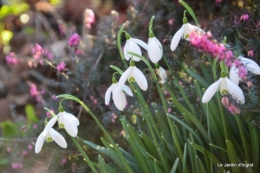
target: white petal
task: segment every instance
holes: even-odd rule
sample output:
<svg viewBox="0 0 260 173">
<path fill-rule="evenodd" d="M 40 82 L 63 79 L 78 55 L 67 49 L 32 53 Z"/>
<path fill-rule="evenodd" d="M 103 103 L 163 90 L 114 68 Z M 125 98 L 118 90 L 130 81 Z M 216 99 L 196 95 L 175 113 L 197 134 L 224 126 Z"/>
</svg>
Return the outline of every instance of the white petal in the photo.
<svg viewBox="0 0 260 173">
<path fill-rule="evenodd" d="M 123 52 L 126 60 L 129 61 L 131 56 L 132 55 L 130 55 L 127 53 L 129 49 L 129 40 L 127 40 L 125 45 L 124 48 Z"/>
<path fill-rule="evenodd" d="M 131 65 L 121 76 L 118 83 L 118 87 L 121 88 L 122 88 L 128 78 L 131 71 Z"/>
<path fill-rule="evenodd" d="M 66 141 L 62 135 L 52 128 L 50 130 L 50 134 L 52 138 L 59 146 L 63 148 L 67 148 L 67 144 Z"/>
<path fill-rule="evenodd" d="M 125 85 L 123 85 L 122 90 L 126 92 L 129 96 L 133 96 L 133 93 L 129 87 Z"/>
<path fill-rule="evenodd" d="M 109 103 L 113 88 L 114 88 L 115 84 L 113 83 L 107 90 L 105 94 L 105 104 L 108 105 Z"/>
<path fill-rule="evenodd" d="M 164 83 L 167 77 L 166 71 L 161 67 L 158 69 L 156 69 L 158 74 L 159 75 L 161 80 L 160 83 Z"/>
<path fill-rule="evenodd" d="M 35 148 L 35 152 L 36 154 L 40 152 L 42 148 L 45 138 L 44 134 L 43 136 L 43 131 L 38 137 L 36 141 Z"/>
<path fill-rule="evenodd" d="M 77 118 L 72 114 L 65 111 L 64 110 L 64 114 L 65 114 L 71 119 L 69 120 L 73 121 L 78 127 L 80 123 L 79 122 L 78 118 Z"/>
<path fill-rule="evenodd" d="M 43 132 L 42 132 L 45 137 L 50 128 L 52 128 L 56 122 L 59 116 L 59 113 L 58 115 L 54 117 L 49 121 L 45 127 Z"/>
<path fill-rule="evenodd" d="M 182 26 L 175 34 L 173 38 L 172 39 L 170 47 L 172 51 L 174 51 L 178 45 L 180 40 L 184 33 L 184 26 Z"/>
<path fill-rule="evenodd" d="M 139 61 L 142 60 L 138 57 L 132 55 L 127 52 L 130 52 L 135 53 L 142 56 L 142 53 L 140 47 L 131 39 L 129 39 L 128 42 L 129 42 L 128 49 L 125 51 L 127 51 L 126 53 L 131 57 L 133 57 L 131 58 L 135 61 Z"/>
<path fill-rule="evenodd" d="M 148 49 L 148 45 L 143 41 L 139 39 L 131 38 L 133 41 L 142 47 L 146 50 Z"/>
<path fill-rule="evenodd" d="M 219 79 L 219 80 L 215 82 L 207 88 L 207 89 L 204 94 L 202 98 L 202 102 L 205 103 L 209 102 L 210 100 L 217 91 L 218 90 L 220 85 L 221 79 Z"/>
<path fill-rule="evenodd" d="M 239 69 L 233 64 L 230 69 L 229 77 L 231 81 L 238 85 L 239 83 L 240 78 L 239 75 Z"/>
<path fill-rule="evenodd" d="M 162 57 L 162 46 L 157 43 L 159 42 L 154 36 L 153 38 L 149 38 L 148 43 L 148 54 L 150 59 L 153 63 L 157 63 Z"/>
<path fill-rule="evenodd" d="M 245 100 L 243 92 L 239 86 L 234 83 L 226 77 L 225 78 L 226 82 L 228 90 L 228 91 L 232 96 L 232 97 L 238 101 L 238 103 L 243 104 L 245 103 Z"/>
<path fill-rule="evenodd" d="M 78 129 L 76 124 L 72 121 L 71 121 L 70 117 L 64 114 L 63 117 L 63 119 L 64 127 L 68 134 L 73 137 L 76 137 L 78 133 Z"/>
<path fill-rule="evenodd" d="M 148 87 L 148 83 L 146 78 L 142 72 L 141 70 L 136 67 L 134 67 L 133 74 L 136 82 L 143 91 L 146 91 Z"/>
<path fill-rule="evenodd" d="M 220 88 L 219 86 L 220 90 L 220 94 L 223 95 L 224 93 L 222 92 L 227 91 L 228 91 L 228 90 L 225 78 L 227 77 L 224 78 L 220 78 Z"/>
<path fill-rule="evenodd" d="M 255 74 L 260 75 L 260 68 L 258 64 L 254 61 L 250 59 L 246 58 L 240 56 L 241 61 L 249 71 Z"/>
<path fill-rule="evenodd" d="M 120 88 L 116 87 L 113 91 L 113 100 L 115 104 L 116 107 L 121 111 L 123 111 L 124 107 L 125 109 L 126 103 L 126 99 L 125 95 Z"/>
</svg>

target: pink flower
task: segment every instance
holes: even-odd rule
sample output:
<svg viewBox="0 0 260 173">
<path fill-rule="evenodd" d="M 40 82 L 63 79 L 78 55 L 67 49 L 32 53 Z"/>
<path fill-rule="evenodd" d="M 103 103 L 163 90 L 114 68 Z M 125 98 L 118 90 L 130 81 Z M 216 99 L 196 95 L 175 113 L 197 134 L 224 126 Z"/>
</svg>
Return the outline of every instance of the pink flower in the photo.
<svg viewBox="0 0 260 173">
<path fill-rule="evenodd" d="M 249 50 L 248 52 L 248 56 L 253 57 L 254 55 L 254 51 L 253 50 Z"/>
<path fill-rule="evenodd" d="M 44 53 L 44 51 L 42 47 L 38 44 L 37 43 L 32 47 L 31 51 L 32 49 L 32 53 L 35 59 L 38 60 L 41 58 Z"/>
<path fill-rule="evenodd" d="M 66 65 L 63 61 L 59 63 L 56 68 L 59 72 L 64 71 L 64 70 L 66 66 Z"/>
<path fill-rule="evenodd" d="M 69 38 L 68 43 L 70 47 L 77 47 L 79 44 L 81 37 L 76 33 L 75 33 Z"/>
<path fill-rule="evenodd" d="M 222 0 L 215 0 L 216 3 L 218 3 L 222 2 Z"/>
<path fill-rule="evenodd" d="M 175 24 L 174 23 L 174 19 L 172 18 L 168 20 L 168 24 L 171 25 Z"/>
<path fill-rule="evenodd" d="M 6 62 L 10 64 L 17 64 L 19 62 L 17 58 L 15 53 L 14 52 L 10 52 L 6 57 Z"/>
<path fill-rule="evenodd" d="M 95 16 L 94 12 L 90 9 L 86 9 L 84 13 L 84 21 L 86 28 L 90 29 L 92 26 L 92 25 L 95 21 Z"/>
<path fill-rule="evenodd" d="M 249 19 L 249 15 L 247 14 L 243 14 L 242 16 L 241 14 L 240 21 L 247 21 Z"/>
</svg>

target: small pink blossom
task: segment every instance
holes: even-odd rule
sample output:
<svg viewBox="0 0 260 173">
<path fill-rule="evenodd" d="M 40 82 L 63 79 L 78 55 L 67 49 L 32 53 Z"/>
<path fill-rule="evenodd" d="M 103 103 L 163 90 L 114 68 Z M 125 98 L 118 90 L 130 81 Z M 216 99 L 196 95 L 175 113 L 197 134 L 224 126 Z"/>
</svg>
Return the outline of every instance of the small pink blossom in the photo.
<svg viewBox="0 0 260 173">
<path fill-rule="evenodd" d="M 175 24 L 174 23 L 174 19 L 172 18 L 168 20 L 168 24 L 171 25 Z"/>
<path fill-rule="evenodd" d="M 25 149 L 24 151 L 23 149 L 22 154 L 24 156 L 28 155 L 28 153 Z"/>
<path fill-rule="evenodd" d="M 9 154 L 11 151 L 11 147 L 7 147 L 6 150 Z"/>
<path fill-rule="evenodd" d="M 61 160 L 61 164 L 62 166 L 66 164 L 67 160 L 66 158 L 62 158 Z"/>
<path fill-rule="evenodd" d="M 248 56 L 251 57 L 255 56 L 254 55 L 254 51 L 253 50 L 249 50 L 248 52 Z"/>
<path fill-rule="evenodd" d="M 171 108 L 168 108 L 167 111 L 169 114 L 171 112 Z"/>
<path fill-rule="evenodd" d="M 66 65 L 63 61 L 59 63 L 56 68 L 59 72 L 64 71 L 65 67 L 66 69 Z"/>
<path fill-rule="evenodd" d="M 76 33 L 75 33 L 69 38 L 68 43 L 70 47 L 77 47 L 79 44 L 81 37 Z"/>
<path fill-rule="evenodd" d="M 247 21 L 249 19 L 249 15 L 247 14 L 243 14 L 242 16 L 241 14 L 240 21 Z"/>
<path fill-rule="evenodd" d="M 51 114 L 48 110 L 46 113 L 47 118 L 48 117 L 52 116 L 51 115 Z M 49 109 L 53 112 L 55 112 L 53 108 Z"/>
<path fill-rule="evenodd" d="M 221 3 L 223 1 L 221 0 L 215 0 L 216 3 Z"/>
<path fill-rule="evenodd" d="M 75 51 L 75 55 L 85 55 L 84 51 L 80 49 L 78 49 Z"/>
<path fill-rule="evenodd" d="M 251 80 L 247 80 L 246 83 L 248 87 L 252 87 L 253 85 L 252 81 Z"/>
<path fill-rule="evenodd" d="M 33 129 L 37 129 L 38 128 L 37 124 L 33 124 Z"/>
<path fill-rule="evenodd" d="M 23 165 L 20 163 L 12 163 L 12 168 L 15 169 L 19 169 L 23 168 Z"/>
<path fill-rule="evenodd" d="M 221 101 L 222 103 L 225 107 L 229 106 L 229 100 L 227 96 L 224 96 Z"/>
<path fill-rule="evenodd" d="M 95 16 L 94 12 L 90 9 L 86 9 L 84 13 L 84 21 L 86 28 L 91 29 L 92 25 L 95 21 Z"/>
<path fill-rule="evenodd" d="M 43 56 L 44 52 L 43 48 L 38 44 L 37 43 L 33 46 L 32 47 L 31 51 L 32 49 L 32 53 L 35 59 L 38 60 Z"/>
<path fill-rule="evenodd" d="M 28 146 L 29 151 L 30 150 L 34 149 L 33 148 L 33 147 L 30 143 Z"/>
<path fill-rule="evenodd" d="M 7 54 L 6 58 L 6 62 L 10 64 L 18 64 L 19 62 L 17 58 L 15 53 L 13 52 L 9 52 L 11 53 Z"/>
</svg>

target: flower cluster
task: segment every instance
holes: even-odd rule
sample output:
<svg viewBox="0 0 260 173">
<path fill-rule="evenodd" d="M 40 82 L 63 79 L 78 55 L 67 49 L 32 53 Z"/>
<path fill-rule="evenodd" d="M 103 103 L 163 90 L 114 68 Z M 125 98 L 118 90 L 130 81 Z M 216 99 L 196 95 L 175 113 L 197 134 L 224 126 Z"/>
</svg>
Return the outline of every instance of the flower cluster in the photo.
<svg viewBox="0 0 260 173">
<path fill-rule="evenodd" d="M 127 40 L 124 47 L 123 54 L 124 52 L 124 57 L 127 61 L 130 60 L 130 67 L 123 73 L 118 82 L 114 76 L 111 83 L 113 83 L 106 92 L 105 97 L 105 102 L 108 106 L 109 102 L 111 93 L 113 94 L 113 100 L 117 108 L 122 112 L 126 105 L 126 98 L 123 92 L 124 90 L 129 96 L 133 96 L 131 89 L 124 84 L 128 80 L 131 82 L 136 82 L 139 87 L 144 91 L 146 91 L 148 87 L 148 83 L 146 78 L 140 69 L 135 66 L 135 62 L 141 61 L 142 52 L 140 46 L 146 50 L 151 61 L 155 64 L 157 73 L 161 79 L 160 83 L 164 83 L 167 77 L 165 70 L 159 66 L 158 61 L 163 57 L 163 51 L 162 46 L 160 42 L 154 35 L 150 28 L 149 35 L 148 44 L 139 39 L 132 38 L 129 34 L 125 32 L 125 35 Z"/>
<path fill-rule="evenodd" d="M 249 19 L 249 15 L 247 14 L 243 14 L 242 16 L 241 14 L 240 21 L 247 21 Z"/>
<path fill-rule="evenodd" d="M 53 129 L 53 127 L 58 120 L 59 128 L 64 128 L 69 135 L 73 137 L 76 137 L 78 133 L 79 120 L 73 115 L 64 111 L 62 107 L 60 107 L 60 111 L 56 116 L 53 111 L 49 112 L 53 115 L 53 117 L 46 125 L 43 131 L 39 136 L 37 139 L 35 146 L 35 153 L 39 153 L 41 151 L 44 141 L 51 142 L 54 140 L 59 146 L 63 148 L 67 148 L 67 143 L 63 136 L 60 133 Z"/>
<path fill-rule="evenodd" d="M 185 40 L 190 41 L 191 45 L 197 48 L 201 51 L 206 53 L 216 58 L 220 61 L 225 62 L 226 66 L 230 68 L 229 79 L 226 76 L 224 70 L 220 79 L 211 85 L 205 92 L 202 98 L 202 103 L 207 103 L 219 89 L 222 96 L 222 104 L 233 114 L 240 114 L 240 109 L 235 105 L 240 104 L 244 104 L 245 100 L 243 92 L 238 85 L 240 80 L 246 82 L 250 88 L 251 85 L 252 87 L 252 83 L 247 77 L 249 71 L 254 74 L 260 75 L 260 68 L 256 62 L 247 58 L 240 56 L 236 58 L 231 50 L 227 49 L 224 44 L 218 42 L 212 38 L 212 34 L 210 32 L 206 32 L 199 28 L 188 23 L 187 19 L 185 16 L 183 19 L 183 25 L 176 33 L 173 38 L 171 42 L 171 50 L 174 51 L 178 45 L 181 38 L 183 37 Z M 249 17 L 247 13 L 241 16 L 240 20 L 246 21 Z M 231 95 L 231 98 L 236 101 L 234 103 L 228 101 L 226 95 Z M 248 53 L 248 56 L 253 56 L 254 53 L 251 49 Z"/>
<path fill-rule="evenodd" d="M 225 47 L 224 44 L 220 43 L 219 44 L 216 40 L 212 40 L 212 35 L 210 32 L 204 33 L 205 32 L 192 31 L 189 36 L 190 42 L 191 44 L 200 50 L 213 56 L 214 57 L 219 58 L 217 59 L 225 61 L 226 64 L 229 68 L 232 64 L 233 52 Z"/>
<path fill-rule="evenodd" d="M 64 71 L 65 67 L 66 69 L 66 65 L 63 61 L 59 63 L 56 68 L 59 72 Z"/>
<path fill-rule="evenodd" d="M 6 62 L 10 64 L 18 64 L 19 61 L 18 60 L 15 53 L 13 52 L 9 52 L 11 53 L 7 54 L 6 58 Z"/>
<path fill-rule="evenodd" d="M 233 114 L 240 114 L 240 108 L 237 106 L 236 105 L 234 102 L 230 101 L 230 99 L 228 98 L 229 97 L 224 95 L 222 98 L 221 103 L 222 101 L 222 103 L 228 110 L 230 112 Z"/>
<path fill-rule="evenodd" d="M 72 35 L 71 36 L 68 41 L 68 43 L 70 47 L 74 47 L 77 48 L 80 42 L 81 37 L 76 33 L 75 33 Z"/>
<path fill-rule="evenodd" d="M 33 47 L 32 45 L 32 50 L 31 48 L 33 56 L 36 60 L 40 60 L 44 53 L 44 51 L 42 47 L 38 44 L 36 43 Z"/>
</svg>

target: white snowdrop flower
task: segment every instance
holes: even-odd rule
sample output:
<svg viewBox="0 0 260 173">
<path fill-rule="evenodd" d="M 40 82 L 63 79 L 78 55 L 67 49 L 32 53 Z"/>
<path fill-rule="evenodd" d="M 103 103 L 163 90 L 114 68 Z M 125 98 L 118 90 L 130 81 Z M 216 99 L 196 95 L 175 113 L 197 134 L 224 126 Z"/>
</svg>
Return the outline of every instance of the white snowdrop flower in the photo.
<svg viewBox="0 0 260 173">
<path fill-rule="evenodd" d="M 154 63 L 157 63 L 162 57 L 163 53 L 162 46 L 158 39 L 156 38 L 152 32 L 150 32 L 148 42 L 148 49 L 147 49 L 150 60 Z"/>
<path fill-rule="evenodd" d="M 195 31 L 199 31 L 203 33 L 206 33 L 203 30 L 198 27 L 194 25 L 189 24 L 186 17 L 184 17 L 183 20 L 183 24 L 181 28 L 177 31 L 172 39 L 170 47 L 172 51 L 174 51 L 178 45 L 180 40 L 182 37 L 188 41 L 189 41 L 189 35 L 190 33 Z"/>
<path fill-rule="evenodd" d="M 131 57 L 134 61 L 138 61 L 142 60 L 140 58 L 130 54 L 128 53 L 131 52 L 137 54 L 141 56 L 142 56 L 142 53 L 140 47 L 138 45 L 142 46 L 143 48 L 147 50 L 148 48 L 147 44 L 141 40 L 139 39 L 131 38 L 129 34 L 125 33 L 126 37 L 127 40 L 125 44 L 123 52 L 125 57 L 127 61 L 131 59 Z"/>
<path fill-rule="evenodd" d="M 74 115 L 69 113 L 65 111 L 64 111 L 62 107 L 60 107 L 60 111 L 58 115 L 56 116 L 59 116 L 59 121 L 58 119 L 59 126 L 60 128 L 64 128 L 70 136 L 75 137 L 77 136 L 78 132 L 78 127 L 76 126 L 79 126 L 79 121 Z"/>
<path fill-rule="evenodd" d="M 219 88 L 221 95 L 223 95 L 228 93 L 238 102 L 236 103 L 244 104 L 245 102 L 245 100 L 243 92 L 240 87 L 233 82 L 224 75 L 224 73 L 223 73 L 221 78 L 217 81 L 208 87 L 204 94 L 202 98 L 202 102 L 205 103 L 209 102 L 210 100 L 213 96 L 218 90 Z"/>
<path fill-rule="evenodd" d="M 113 82 L 112 84 L 107 90 L 105 94 L 105 104 L 107 104 L 108 105 L 110 100 L 111 94 L 113 95 L 112 98 L 114 102 L 116 107 L 121 111 L 124 109 L 127 103 L 126 101 L 126 97 L 123 91 L 129 95 L 129 96 L 133 96 L 133 94 L 131 90 L 128 86 L 125 85 L 121 88 L 118 87 L 118 83 L 115 77 L 113 77 L 112 82 Z"/>
<path fill-rule="evenodd" d="M 122 75 L 119 80 L 118 86 L 119 88 L 123 88 L 123 86 L 128 78 L 131 82 L 136 82 L 141 89 L 145 91 L 146 91 L 148 87 L 148 83 L 146 78 L 145 76 L 140 69 L 138 69 L 135 65 L 135 63 L 132 59 L 130 62 L 130 66 Z"/>
<path fill-rule="evenodd" d="M 260 68 L 258 64 L 254 61 L 250 59 L 240 56 L 238 57 L 238 61 L 242 63 L 245 68 L 252 73 L 258 75 L 260 75 Z M 239 74 L 239 64 L 236 63 L 238 63 L 236 59 L 235 61 L 232 65 L 230 69 L 230 73 L 229 74 L 230 80 L 237 84 L 238 86 L 240 79 L 241 81 L 241 78 Z"/>
<path fill-rule="evenodd" d="M 160 66 L 159 65 L 159 64 L 154 65 L 156 66 L 156 72 L 159 76 L 161 80 L 158 82 L 162 84 L 165 83 L 166 79 L 167 79 L 167 75 L 165 69 Z"/>
<path fill-rule="evenodd" d="M 35 153 L 39 153 L 41 151 L 44 141 L 51 142 L 54 140 L 59 146 L 63 148 L 67 148 L 67 144 L 66 141 L 62 135 L 52 128 L 47 128 L 49 129 L 44 129 L 44 130 L 39 136 L 37 139 L 35 146 Z"/>
</svg>

